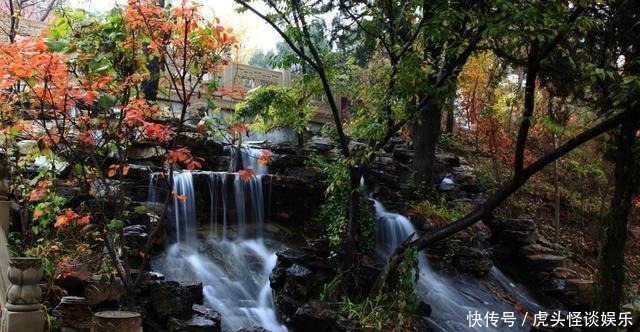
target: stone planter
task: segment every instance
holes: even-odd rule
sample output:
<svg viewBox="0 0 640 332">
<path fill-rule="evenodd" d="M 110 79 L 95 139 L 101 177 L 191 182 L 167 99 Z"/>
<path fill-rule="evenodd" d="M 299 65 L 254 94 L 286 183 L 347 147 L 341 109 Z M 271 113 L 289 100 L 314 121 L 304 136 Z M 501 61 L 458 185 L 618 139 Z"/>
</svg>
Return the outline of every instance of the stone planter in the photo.
<svg viewBox="0 0 640 332">
<path fill-rule="evenodd" d="M 9 262 L 8 277 L 10 284 L 7 290 L 7 309 L 14 312 L 20 312 L 37 311 L 41 309 L 41 303 L 42 292 L 39 283 L 43 275 L 43 269 L 41 259 L 30 257 L 13 257 Z"/>
<path fill-rule="evenodd" d="M 142 332 L 142 318 L 139 313 L 128 311 L 104 311 L 102 312 L 98 312 L 94 314 L 92 322 L 91 332 Z"/>
</svg>

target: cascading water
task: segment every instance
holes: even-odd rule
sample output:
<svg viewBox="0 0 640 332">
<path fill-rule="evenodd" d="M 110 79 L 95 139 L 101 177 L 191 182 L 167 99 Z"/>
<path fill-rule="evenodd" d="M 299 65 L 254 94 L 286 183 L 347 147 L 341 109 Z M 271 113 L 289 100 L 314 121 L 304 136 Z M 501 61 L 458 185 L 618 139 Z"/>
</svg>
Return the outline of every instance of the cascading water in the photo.
<svg viewBox="0 0 640 332">
<path fill-rule="evenodd" d="M 172 208 L 176 230 L 176 242 L 168 247 L 165 253 L 152 262 L 154 270 L 161 272 L 170 280 L 202 282 L 206 301 L 215 310 L 221 313 L 223 328 L 233 331 L 241 327 L 261 326 L 273 332 L 286 332 L 287 328 L 279 322 L 276 315 L 268 276 L 276 263 L 275 249 L 280 248 L 279 244 L 263 237 L 264 209 L 264 200 L 261 174 L 249 179 L 243 179 L 236 173 L 212 172 L 200 172 L 209 176 L 209 185 L 211 210 L 210 229 L 207 239 L 201 240 L 197 238 L 197 224 L 192 172 L 174 173 L 174 190 L 180 199 L 174 200 Z"/>
<path fill-rule="evenodd" d="M 268 174 L 268 165 L 264 163 L 260 163 L 259 160 L 263 153 L 263 149 L 254 148 L 247 145 L 244 145 L 239 147 L 235 146 L 226 146 L 225 149 L 231 158 L 231 167 L 233 171 L 238 171 L 236 170 L 243 169 L 252 168 L 256 173 L 261 175 Z"/>
<path fill-rule="evenodd" d="M 498 297 L 479 281 L 461 277 L 453 280 L 435 272 L 429 265 L 424 255 L 419 255 L 419 274 L 418 289 L 423 301 L 431 305 L 433 310 L 429 320 L 433 328 L 442 331 L 527 331 L 531 328 L 527 324 L 522 325 L 523 319 L 514 307 Z M 376 213 L 376 253 L 382 259 L 386 259 L 400 243 L 417 232 L 410 221 L 404 216 L 386 211 L 381 203 L 374 200 Z M 514 327 L 509 327 L 502 321 L 498 327 L 471 327 L 467 317 L 471 312 L 475 313 L 476 311 L 482 315 L 489 312 L 501 313 L 506 312 L 513 312 L 517 318 Z M 540 305 L 535 302 L 525 291 L 517 287 L 516 284 L 494 267 L 491 271 L 492 278 L 510 295 L 523 303 L 528 310 L 542 310 Z"/>
</svg>

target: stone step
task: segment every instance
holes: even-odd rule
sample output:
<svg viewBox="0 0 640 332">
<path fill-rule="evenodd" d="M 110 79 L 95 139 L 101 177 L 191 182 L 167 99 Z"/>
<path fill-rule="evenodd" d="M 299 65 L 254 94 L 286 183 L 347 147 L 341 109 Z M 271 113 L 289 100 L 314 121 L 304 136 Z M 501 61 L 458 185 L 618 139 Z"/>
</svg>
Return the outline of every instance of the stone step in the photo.
<svg viewBox="0 0 640 332">
<path fill-rule="evenodd" d="M 525 261 L 527 268 L 533 271 L 543 271 L 548 272 L 552 271 L 556 268 L 564 265 L 566 259 L 564 256 L 560 256 L 551 254 L 538 254 L 534 255 L 526 256 Z"/>
</svg>

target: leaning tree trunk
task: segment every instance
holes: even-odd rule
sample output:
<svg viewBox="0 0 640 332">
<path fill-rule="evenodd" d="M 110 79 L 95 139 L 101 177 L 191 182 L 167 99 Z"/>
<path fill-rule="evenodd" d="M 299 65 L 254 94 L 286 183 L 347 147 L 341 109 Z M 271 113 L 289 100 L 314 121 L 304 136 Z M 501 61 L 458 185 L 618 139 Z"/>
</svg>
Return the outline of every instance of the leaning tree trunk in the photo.
<svg viewBox="0 0 640 332">
<path fill-rule="evenodd" d="M 418 181 L 427 188 L 427 192 L 431 192 L 431 187 L 433 184 L 434 173 L 435 153 L 439 138 L 441 127 L 441 109 L 437 106 L 435 102 L 429 102 L 424 109 L 420 110 L 414 123 L 412 129 L 412 136 L 415 156 L 414 154 L 413 168 Z"/>
<path fill-rule="evenodd" d="M 623 123 L 617 141 L 616 162 L 614 175 L 615 179 L 615 187 L 614 194 L 609 211 L 602 221 L 600 227 L 601 248 L 599 254 L 595 305 L 597 310 L 604 312 L 619 312 L 621 303 L 624 298 L 624 267 L 625 261 L 624 252 L 627 236 L 627 225 L 632 203 L 632 197 L 637 189 L 638 160 L 634 153 L 634 146 L 637 140 L 636 133 L 640 124 L 637 114 L 635 120 Z"/>
</svg>

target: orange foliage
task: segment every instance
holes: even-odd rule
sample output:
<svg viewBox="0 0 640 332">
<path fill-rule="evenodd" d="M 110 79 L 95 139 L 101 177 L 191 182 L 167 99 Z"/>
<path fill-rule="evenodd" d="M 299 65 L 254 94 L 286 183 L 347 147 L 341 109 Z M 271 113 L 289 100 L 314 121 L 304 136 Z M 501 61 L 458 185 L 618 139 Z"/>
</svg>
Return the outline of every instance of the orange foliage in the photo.
<svg viewBox="0 0 640 332">
<path fill-rule="evenodd" d="M 55 228 L 64 228 L 70 225 L 75 223 L 77 225 L 82 226 L 90 224 L 91 216 L 87 214 L 80 215 L 71 209 L 67 209 L 64 213 L 57 216 L 54 225 Z"/>
<path fill-rule="evenodd" d="M 261 165 L 265 165 L 271 162 L 272 158 L 272 155 L 270 151 L 265 149 L 263 150 L 262 150 L 261 154 L 257 161 Z"/>
<path fill-rule="evenodd" d="M 46 180 L 41 180 L 37 182 L 37 187 L 32 190 L 29 195 L 29 201 L 34 202 L 32 201 L 37 201 L 45 197 L 48 189 L 51 184 L 51 182 Z"/>
<path fill-rule="evenodd" d="M 176 164 L 181 164 L 185 166 L 189 170 L 197 169 L 202 167 L 201 163 L 203 159 L 198 157 L 194 158 L 191 154 L 190 150 L 186 147 L 181 147 L 176 149 L 168 151 L 166 156 L 167 158 L 167 162 L 169 165 Z"/>
</svg>

